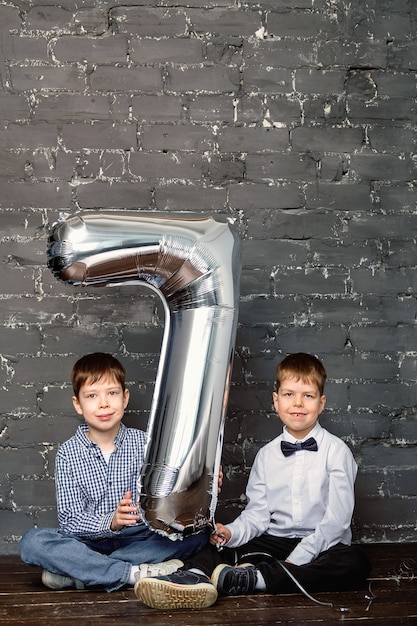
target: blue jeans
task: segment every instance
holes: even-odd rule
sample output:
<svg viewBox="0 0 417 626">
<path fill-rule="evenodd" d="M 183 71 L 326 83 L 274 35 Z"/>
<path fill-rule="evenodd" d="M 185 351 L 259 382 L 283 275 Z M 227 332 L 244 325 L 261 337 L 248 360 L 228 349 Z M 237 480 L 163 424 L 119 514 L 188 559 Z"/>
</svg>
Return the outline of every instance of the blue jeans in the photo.
<svg viewBox="0 0 417 626">
<path fill-rule="evenodd" d="M 153 531 L 143 524 L 127 527 L 112 537 L 100 539 L 85 539 L 51 528 L 35 528 L 28 531 L 22 537 L 19 547 L 21 559 L 26 563 L 38 566 L 51 572 L 67 576 L 80 581 L 87 587 L 101 587 L 109 591 L 114 591 L 127 584 L 132 565 L 139 565 L 143 563 L 156 563 L 175 558 L 183 561 L 197 551 L 204 547 L 208 539 L 208 534 L 204 533 L 189 536 L 181 540 L 172 540 Z"/>
</svg>

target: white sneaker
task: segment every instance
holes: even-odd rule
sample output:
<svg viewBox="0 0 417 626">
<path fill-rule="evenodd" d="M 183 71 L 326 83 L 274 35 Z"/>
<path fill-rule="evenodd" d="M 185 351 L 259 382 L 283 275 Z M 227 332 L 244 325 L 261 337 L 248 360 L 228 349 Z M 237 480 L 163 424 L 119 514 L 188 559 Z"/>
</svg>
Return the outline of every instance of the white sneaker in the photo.
<svg viewBox="0 0 417 626">
<path fill-rule="evenodd" d="M 176 571 L 183 566 L 183 561 L 176 559 L 172 559 L 164 562 L 156 563 L 144 563 L 139 566 L 139 572 L 136 572 L 135 575 L 136 580 L 143 578 L 155 577 L 159 576 L 168 575 Z"/>
<path fill-rule="evenodd" d="M 71 588 L 84 589 L 84 584 L 79 581 L 69 577 L 51 572 L 47 570 L 43 570 L 41 578 L 43 584 L 47 587 L 54 590 L 59 590 L 67 588 Z"/>
</svg>

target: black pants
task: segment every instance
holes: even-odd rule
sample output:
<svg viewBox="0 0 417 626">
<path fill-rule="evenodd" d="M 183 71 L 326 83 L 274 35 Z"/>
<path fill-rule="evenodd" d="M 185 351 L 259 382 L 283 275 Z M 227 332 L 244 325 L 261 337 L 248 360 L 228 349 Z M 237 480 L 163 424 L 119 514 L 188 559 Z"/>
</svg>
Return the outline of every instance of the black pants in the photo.
<svg viewBox="0 0 417 626">
<path fill-rule="evenodd" d="M 261 573 L 266 583 L 266 592 L 271 594 L 284 593 L 293 593 L 300 590 L 280 564 L 281 561 L 284 566 L 308 592 L 325 591 L 338 591 L 360 589 L 366 587 L 366 579 L 370 572 L 371 567 L 367 556 L 363 549 L 356 545 L 348 546 L 340 543 L 321 553 L 310 563 L 299 566 L 289 563 L 285 563 L 285 560 L 301 539 L 283 538 L 265 534 L 238 548 L 225 548 L 218 550 L 216 546 L 209 544 L 202 550 L 186 561 L 184 569 L 198 568 L 210 577 L 215 567 L 221 563 L 232 565 L 246 562 L 254 564 Z"/>
</svg>

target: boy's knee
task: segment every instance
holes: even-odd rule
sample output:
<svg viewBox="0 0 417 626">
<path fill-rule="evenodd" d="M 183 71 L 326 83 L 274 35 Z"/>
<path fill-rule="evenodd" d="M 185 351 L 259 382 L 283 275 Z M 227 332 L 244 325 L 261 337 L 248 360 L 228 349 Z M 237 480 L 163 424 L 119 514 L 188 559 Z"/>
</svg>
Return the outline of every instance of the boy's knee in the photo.
<svg viewBox="0 0 417 626">
<path fill-rule="evenodd" d="M 38 529 L 32 528 L 24 533 L 20 540 L 19 545 L 19 553 L 22 560 L 26 562 L 29 547 L 32 543 L 32 538 L 35 533 Z"/>
<path fill-rule="evenodd" d="M 19 543 L 19 553 L 21 558 L 24 562 L 31 563 L 33 554 L 39 549 L 42 543 L 43 536 L 52 532 L 48 529 L 36 528 L 32 528 L 25 532 L 22 537 Z"/>
</svg>

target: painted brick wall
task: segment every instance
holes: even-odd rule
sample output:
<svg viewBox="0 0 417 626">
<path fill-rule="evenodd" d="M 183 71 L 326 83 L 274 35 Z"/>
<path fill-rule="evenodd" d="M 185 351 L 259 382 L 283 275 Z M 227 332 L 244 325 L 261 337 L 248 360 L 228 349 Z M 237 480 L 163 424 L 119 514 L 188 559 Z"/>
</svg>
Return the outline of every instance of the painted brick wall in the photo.
<svg viewBox="0 0 417 626">
<path fill-rule="evenodd" d="M 413 0 L 146 0 L 117 2 L 12 0 L 0 3 L 0 224 L 1 228 L 0 337 L 0 553 L 16 553 L 19 536 L 33 525 L 55 525 L 53 466 L 58 443 L 72 435 L 78 423 L 71 406 L 68 378 L 74 360 L 88 351 L 105 350 L 117 354 L 127 366 L 132 398 L 126 424 L 146 428 L 163 326 L 163 312 L 157 298 L 147 288 L 77 289 L 58 283 L 46 267 L 45 252 L 49 224 L 80 209 L 160 210 L 226 214 L 235 218 L 243 241 L 243 268 L 239 324 L 224 455 L 225 481 L 217 518 L 228 522 L 241 507 L 247 475 L 257 449 L 281 430 L 270 401 L 275 365 L 288 351 L 311 351 L 322 358 L 329 372 L 328 405 L 321 423 L 349 443 L 359 464 L 354 536 L 361 541 L 416 541 L 416 422 L 417 388 L 415 164 L 413 158 L 416 125 L 417 5 Z"/>
</svg>

